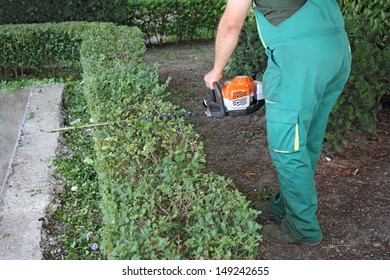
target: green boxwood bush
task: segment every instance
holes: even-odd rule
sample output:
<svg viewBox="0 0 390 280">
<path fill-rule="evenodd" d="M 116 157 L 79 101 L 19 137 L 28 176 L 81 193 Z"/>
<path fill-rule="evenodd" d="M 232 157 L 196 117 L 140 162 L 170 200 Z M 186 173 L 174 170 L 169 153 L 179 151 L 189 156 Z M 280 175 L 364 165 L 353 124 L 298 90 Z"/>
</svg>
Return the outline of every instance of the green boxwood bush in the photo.
<svg viewBox="0 0 390 280">
<path fill-rule="evenodd" d="M 102 191 L 102 208 L 105 223 L 102 247 L 110 259 L 245 259 L 256 258 L 259 226 L 255 221 L 257 212 L 249 208 L 249 203 L 233 186 L 230 180 L 214 174 L 203 174 L 202 170 L 205 159 L 202 146 L 192 127 L 185 125 L 183 120 L 167 120 L 144 118 L 138 117 L 178 112 L 180 109 L 167 102 L 166 84 L 159 84 L 157 69 L 149 69 L 143 61 L 123 60 L 121 56 L 106 60 L 108 55 L 129 48 L 115 40 L 100 40 L 99 36 L 93 35 L 84 41 L 81 50 L 81 59 L 84 71 L 84 81 L 85 93 L 91 105 L 92 118 L 96 121 L 109 121 L 116 123 L 121 120 L 134 120 L 119 124 L 115 124 L 93 132 L 96 142 L 97 159 L 96 164 Z"/>
<path fill-rule="evenodd" d="M 6 79 L 8 75 L 12 75 L 17 78 L 27 70 L 44 71 L 49 72 L 58 67 L 59 63 L 63 67 L 71 68 L 75 70 L 79 70 L 81 35 L 83 30 L 87 28 L 92 30 L 97 25 L 81 23 L 68 22 L 59 24 L 0 25 L 0 70 L 2 74 L 2 78 Z"/>
</svg>

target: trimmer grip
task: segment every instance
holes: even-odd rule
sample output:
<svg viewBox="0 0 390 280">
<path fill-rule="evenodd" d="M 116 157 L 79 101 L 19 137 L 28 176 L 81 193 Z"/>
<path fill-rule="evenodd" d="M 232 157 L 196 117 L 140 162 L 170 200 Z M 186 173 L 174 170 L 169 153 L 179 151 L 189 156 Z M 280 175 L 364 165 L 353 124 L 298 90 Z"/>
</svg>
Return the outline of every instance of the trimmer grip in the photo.
<svg viewBox="0 0 390 280">
<path fill-rule="evenodd" d="M 221 92 L 221 90 L 220 86 L 218 82 L 214 82 L 213 84 L 214 90 L 209 89 L 211 90 L 209 92 L 210 96 L 210 100 L 213 102 L 217 102 L 216 94 L 216 90 L 217 92 Z"/>
<path fill-rule="evenodd" d="M 221 97 L 222 95 L 222 93 L 221 88 L 218 82 L 214 82 L 213 84 L 214 88 L 214 93 L 216 91 L 220 93 L 221 93 Z"/>
<path fill-rule="evenodd" d="M 214 88 L 214 95 L 215 101 L 218 105 L 219 106 L 219 110 L 218 117 L 223 117 L 226 115 L 223 98 L 222 91 L 220 86 L 218 82 L 214 82 L 213 84 Z"/>
<path fill-rule="evenodd" d="M 215 91 L 210 89 L 209 91 L 210 97 L 211 102 L 216 102 L 215 93 Z"/>
</svg>

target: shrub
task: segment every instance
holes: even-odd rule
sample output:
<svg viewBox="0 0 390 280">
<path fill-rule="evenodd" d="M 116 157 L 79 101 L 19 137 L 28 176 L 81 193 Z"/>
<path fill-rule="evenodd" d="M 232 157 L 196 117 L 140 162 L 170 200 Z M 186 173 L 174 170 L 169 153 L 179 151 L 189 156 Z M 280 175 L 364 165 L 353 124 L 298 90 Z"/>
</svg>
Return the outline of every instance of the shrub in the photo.
<svg viewBox="0 0 390 280">
<path fill-rule="evenodd" d="M 144 33 L 149 43 L 154 39 L 161 42 L 167 40 L 167 37 L 173 37 L 178 41 L 186 39 L 192 39 L 202 37 L 208 37 L 213 36 L 224 7 L 227 1 L 217 0 L 172 0 L 168 1 L 154 0 L 134 0 L 129 1 L 128 12 L 126 23 L 131 26 L 138 26 Z"/>
<path fill-rule="evenodd" d="M 126 9 L 128 0 L 77 0 L 67 1 L 45 0 L 13 1 L 15 0 L 2 0 L 0 3 L 0 24 L 24 24 L 54 22 L 77 21 L 87 21 L 91 22 L 95 21 L 104 22 L 111 22 L 120 23 L 126 18 Z"/>
<path fill-rule="evenodd" d="M 85 92 L 91 106 L 92 118 L 96 121 L 111 121 L 113 125 L 94 131 L 97 155 L 96 166 L 102 193 L 102 208 L 105 223 L 102 246 L 110 259 L 207 259 L 254 258 L 257 252 L 258 232 L 259 225 L 255 223 L 256 211 L 249 209 L 249 204 L 242 195 L 235 190 L 230 181 L 215 174 L 202 174 L 205 159 L 202 146 L 192 127 L 185 125 L 183 120 L 166 120 L 139 117 L 178 112 L 178 108 L 167 102 L 166 84 L 159 85 L 157 69 L 151 70 L 142 62 L 127 61 L 115 58 L 105 61 L 107 51 L 117 53 L 123 48 L 114 41 L 104 41 L 108 44 L 97 44 L 101 39 L 95 35 L 89 37 L 83 44 L 81 52 L 83 69 L 89 69 L 84 72 Z M 99 55 L 91 60 L 91 52 Z M 121 120 L 128 120 L 124 123 L 117 124 Z"/>
<path fill-rule="evenodd" d="M 346 21 L 350 23 L 349 29 L 350 33 L 350 36 L 354 37 L 355 35 L 360 36 L 352 30 L 358 31 L 353 27 L 352 22 L 360 21 L 359 26 L 360 27 L 364 28 L 359 35 L 370 35 L 371 39 L 377 46 L 382 47 L 388 46 L 389 41 L 388 30 L 390 27 L 389 19 L 390 11 L 390 5 L 389 1 L 377 0 L 340 0 L 341 8 Z M 365 33 L 368 29 L 369 34 Z"/>
<path fill-rule="evenodd" d="M 224 6 L 227 1 L 221 0 L 111 0 L 76 0 L 70 1 L 36 0 L 24 1 L 2 0 L 0 3 L 0 24 L 24 24 L 54 22 L 77 21 L 100 22 L 111 22 L 139 27 L 145 35 L 145 39 L 150 42 L 154 39 L 161 41 L 165 41 L 168 37 L 177 41 L 202 37 L 203 38 L 213 36 Z"/>
<path fill-rule="evenodd" d="M 376 130 L 377 114 L 382 108 L 382 100 L 389 97 L 390 53 L 388 30 L 390 26 L 388 20 L 390 9 L 390 2 L 377 0 L 373 1 L 361 0 L 341 0 L 341 6 L 345 20 L 353 57 L 351 75 L 347 84 L 333 111 L 328 125 L 327 140 L 339 149 L 351 139 L 357 137 L 362 139 L 366 138 L 367 133 L 375 136 Z"/>
<path fill-rule="evenodd" d="M 4 79 L 8 78 L 10 72 L 17 78 L 25 73 L 26 70 L 45 71 L 49 73 L 58 67 L 58 63 L 63 67 L 71 68 L 75 71 L 79 70 L 81 35 L 83 29 L 97 27 L 93 24 L 86 24 L 70 22 L 58 24 L 4 25 L 0 26 L 0 70 Z"/>
</svg>

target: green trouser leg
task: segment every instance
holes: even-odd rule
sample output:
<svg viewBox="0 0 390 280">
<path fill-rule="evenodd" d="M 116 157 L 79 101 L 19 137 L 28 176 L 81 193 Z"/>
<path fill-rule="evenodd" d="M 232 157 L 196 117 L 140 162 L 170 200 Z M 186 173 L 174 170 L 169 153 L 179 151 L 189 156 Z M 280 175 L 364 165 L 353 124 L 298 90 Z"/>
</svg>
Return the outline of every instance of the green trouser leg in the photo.
<svg viewBox="0 0 390 280">
<path fill-rule="evenodd" d="M 270 24 L 260 11 L 255 7 L 255 13 L 261 40 L 265 48 L 268 59 L 268 65 L 263 77 L 263 91 L 266 103 L 267 138 L 272 159 L 278 173 L 279 192 L 272 197 L 270 207 L 285 233 L 296 239 L 304 241 L 318 241 L 322 239 L 322 233 L 316 216 L 316 212 L 318 204 L 314 177 L 319 156 L 329 115 L 349 76 L 351 61 L 348 39 L 345 32 L 343 18 L 336 0 L 309 0 L 292 16 L 277 26 Z"/>
<path fill-rule="evenodd" d="M 266 104 L 267 133 L 272 159 L 278 173 L 279 192 L 273 196 L 270 206 L 280 223 L 283 230 L 296 239 L 307 241 L 317 241 L 322 239 L 322 233 L 316 216 L 317 204 L 317 197 L 314 177 L 317 163 L 321 150 L 326 127 L 329 115 L 343 88 L 349 75 L 351 59 L 348 47 L 348 41 L 344 33 L 336 33 L 318 37 L 296 40 L 286 45 L 282 44 L 267 52 L 270 62 L 264 77 L 267 87 L 272 88 L 266 81 L 271 78 L 271 83 L 278 86 L 272 93 L 265 97 L 270 99 Z M 307 45 L 313 50 L 308 51 Z"/>
<path fill-rule="evenodd" d="M 322 233 L 317 219 L 315 214 L 317 209 L 317 198 L 315 184 L 313 178 L 313 174 L 309 166 L 310 159 L 307 151 L 300 153 L 301 158 L 297 159 L 298 153 L 293 158 L 287 154 L 279 153 L 271 151 L 273 161 L 278 170 L 279 186 L 280 191 L 271 199 L 271 208 L 273 212 L 277 212 L 283 231 L 295 238 L 299 240 L 312 241 L 318 241 L 322 239 Z"/>
</svg>

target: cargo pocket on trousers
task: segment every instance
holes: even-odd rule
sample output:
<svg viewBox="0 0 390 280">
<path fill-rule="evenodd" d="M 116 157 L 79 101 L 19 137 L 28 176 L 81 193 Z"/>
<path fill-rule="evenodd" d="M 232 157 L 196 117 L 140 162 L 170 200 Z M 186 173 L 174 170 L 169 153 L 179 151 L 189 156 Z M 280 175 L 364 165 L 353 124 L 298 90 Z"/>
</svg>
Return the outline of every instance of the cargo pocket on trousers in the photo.
<svg viewBox="0 0 390 280">
<path fill-rule="evenodd" d="M 280 101 L 281 82 L 282 78 L 282 71 L 279 67 L 274 60 L 274 55 L 272 51 L 267 48 L 266 50 L 266 54 L 268 58 L 267 66 L 266 70 L 263 75 L 263 91 L 266 102 L 271 103 L 279 103 Z"/>
<path fill-rule="evenodd" d="M 275 109 L 270 106 L 266 108 L 267 131 L 267 135 L 268 143 L 269 148 L 276 152 L 287 153 L 291 153 L 299 151 L 299 134 L 298 115 L 297 111 Z"/>
</svg>

